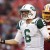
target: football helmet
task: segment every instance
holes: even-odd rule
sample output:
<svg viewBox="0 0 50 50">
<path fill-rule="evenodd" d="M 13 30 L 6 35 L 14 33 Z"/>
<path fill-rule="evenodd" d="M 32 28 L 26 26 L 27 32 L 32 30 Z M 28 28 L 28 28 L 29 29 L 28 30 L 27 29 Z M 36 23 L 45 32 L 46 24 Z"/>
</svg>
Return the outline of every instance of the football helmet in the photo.
<svg viewBox="0 0 50 50">
<path fill-rule="evenodd" d="M 21 18 L 25 20 L 30 19 L 31 19 L 35 18 L 36 14 L 36 10 L 34 6 L 30 4 L 25 4 L 25 6 L 24 4 L 20 10 L 21 14 Z"/>
<path fill-rule="evenodd" d="M 42 17 L 46 22 L 50 22 L 50 4 L 46 4 L 44 7 L 44 10 L 42 12 Z"/>
</svg>

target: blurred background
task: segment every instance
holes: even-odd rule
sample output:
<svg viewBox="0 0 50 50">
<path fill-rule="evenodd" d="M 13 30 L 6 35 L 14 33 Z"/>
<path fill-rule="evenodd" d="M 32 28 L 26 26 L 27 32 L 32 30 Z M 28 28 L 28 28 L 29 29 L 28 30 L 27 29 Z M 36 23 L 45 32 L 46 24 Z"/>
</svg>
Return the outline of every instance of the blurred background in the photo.
<svg viewBox="0 0 50 50">
<path fill-rule="evenodd" d="M 42 14 L 43 7 L 48 3 L 50 3 L 50 0 L 0 0 L 0 38 L 5 39 L 11 39 L 15 37 L 17 30 L 16 26 L 19 20 L 21 19 L 19 10 L 24 4 L 29 3 L 35 6 L 36 7 L 38 16 L 42 17 L 41 12 Z M 0 44 L 0 50 L 23 50 L 24 46 L 24 43 L 22 43 L 20 48 L 17 44 L 16 46 L 13 45 L 9 46 L 11 45 Z M 50 50 L 50 46 L 49 48 L 50 44 L 50 42 L 45 42 L 45 44 L 44 45 L 46 46 L 44 46 L 45 50 Z M 50 27 L 50 21 L 46 23 L 48 24 L 46 25 L 49 25 Z M 50 28 L 48 28 L 49 32 L 50 35 Z"/>
</svg>

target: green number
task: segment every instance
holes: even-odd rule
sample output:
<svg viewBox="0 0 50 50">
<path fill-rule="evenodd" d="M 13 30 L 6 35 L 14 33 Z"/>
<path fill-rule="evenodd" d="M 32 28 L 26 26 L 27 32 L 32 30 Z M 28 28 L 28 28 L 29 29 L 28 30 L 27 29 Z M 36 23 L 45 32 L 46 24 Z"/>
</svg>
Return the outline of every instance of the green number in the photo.
<svg viewBox="0 0 50 50">
<path fill-rule="evenodd" d="M 31 37 L 28 33 L 27 35 L 27 32 L 30 33 L 30 30 L 29 29 L 25 29 L 24 34 L 25 32 L 25 38 L 26 42 L 30 42 L 31 41 Z"/>
</svg>

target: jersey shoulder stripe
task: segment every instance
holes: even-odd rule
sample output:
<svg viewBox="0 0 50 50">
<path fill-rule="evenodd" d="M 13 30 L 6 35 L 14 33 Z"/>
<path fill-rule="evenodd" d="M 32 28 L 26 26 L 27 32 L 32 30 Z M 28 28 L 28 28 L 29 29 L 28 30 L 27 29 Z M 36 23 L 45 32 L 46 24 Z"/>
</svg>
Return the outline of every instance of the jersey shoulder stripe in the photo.
<svg viewBox="0 0 50 50">
<path fill-rule="evenodd" d="M 25 22 L 22 20 L 20 20 L 17 25 L 16 28 L 19 29 L 20 29 L 21 25 Z"/>
<path fill-rule="evenodd" d="M 46 22 L 41 18 L 39 18 L 36 23 L 37 27 L 40 29 L 45 26 L 46 26 Z"/>
<path fill-rule="evenodd" d="M 38 27 L 36 28 L 40 28 L 39 29 L 46 25 L 46 23 L 42 18 L 38 17 L 32 21 L 32 24 L 34 24 Z"/>
</svg>

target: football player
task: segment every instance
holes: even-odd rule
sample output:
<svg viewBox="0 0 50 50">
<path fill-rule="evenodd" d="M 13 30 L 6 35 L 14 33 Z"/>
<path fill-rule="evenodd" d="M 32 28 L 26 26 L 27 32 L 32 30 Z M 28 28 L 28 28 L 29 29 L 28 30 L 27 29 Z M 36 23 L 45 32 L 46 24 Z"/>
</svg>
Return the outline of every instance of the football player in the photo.
<svg viewBox="0 0 50 50">
<path fill-rule="evenodd" d="M 43 11 L 42 12 L 42 17 L 46 22 L 50 22 L 50 4 L 46 4 L 44 7 Z"/>
<path fill-rule="evenodd" d="M 46 40 L 50 38 L 48 32 L 45 21 L 41 18 L 36 16 L 36 10 L 34 6 L 30 4 L 25 4 L 25 6 L 24 4 L 20 10 L 21 18 L 22 18 L 17 25 L 17 29 L 18 29 L 17 33 L 14 39 L 6 40 L 4 40 L 0 39 L 0 43 L 2 43 L 3 45 L 3 43 L 11 45 L 14 44 L 19 44 L 20 45 L 23 40 L 24 42 L 25 43 L 24 50 L 44 50 L 44 39 L 46 39 Z M 25 39 L 23 39 L 23 38 L 24 38 Z"/>
<path fill-rule="evenodd" d="M 42 17 L 45 21 L 47 25 L 49 35 L 50 33 L 50 3 L 49 3 L 45 5 L 43 10 L 42 11 Z"/>
</svg>

